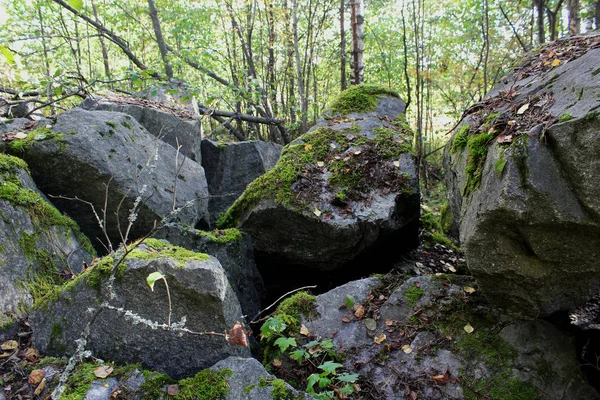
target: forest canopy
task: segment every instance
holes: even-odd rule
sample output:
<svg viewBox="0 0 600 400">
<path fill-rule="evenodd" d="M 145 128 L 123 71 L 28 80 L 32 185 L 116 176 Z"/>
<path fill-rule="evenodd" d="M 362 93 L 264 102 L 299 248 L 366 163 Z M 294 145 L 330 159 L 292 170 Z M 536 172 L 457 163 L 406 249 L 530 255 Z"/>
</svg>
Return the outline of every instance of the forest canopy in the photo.
<svg viewBox="0 0 600 400">
<path fill-rule="evenodd" d="M 439 141 L 467 107 L 478 101 L 529 51 L 550 40 L 591 30 L 598 26 L 600 1 L 593 0 L 363 0 L 205 0 L 201 1 L 163 0 L 0 0 L 1 93 L 5 106 L 28 102 L 31 115 L 52 115 L 79 103 L 86 95 L 104 90 L 129 95 L 154 86 L 169 79 L 186 82 L 189 96 L 199 104 L 199 113 L 209 132 L 220 132 L 217 128 L 225 123 L 235 124 L 241 140 L 256 138 L 286 142 L 304 132 L 313 124 L 332 96 L 353 83 L 365 83 L 384 86 L 399 92 L 408 104 L 409 120 L 423 143 L 418 153 L 424 155 L 439 146 Z M 363 69 L 360 79 L 354 73 L 357 42 L 364 38 Z M 220 119 L 210 118 L 211 110 L 224 110 Z M 224 137 L 232 138 L 224 128 Z"/>
</svg>

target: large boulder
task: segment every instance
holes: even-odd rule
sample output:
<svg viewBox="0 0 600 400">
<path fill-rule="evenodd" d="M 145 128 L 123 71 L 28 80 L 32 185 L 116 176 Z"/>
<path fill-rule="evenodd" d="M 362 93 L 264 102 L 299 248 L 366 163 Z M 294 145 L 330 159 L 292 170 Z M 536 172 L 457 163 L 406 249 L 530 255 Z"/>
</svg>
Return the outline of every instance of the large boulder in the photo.
<svg viewBox="0 0 600 400">
<path fill-rule="evenodd" d="M 211 226 L 215 225 L 219 216 L 228 209 L 243 192 L 248 184 L 272 168 L 279 159 L 282 147 L 272 142 L 254 141 L 248 141 L 236 143 L 220 143 L 206 139 L 202 140 L 202 163 L 204 167 L 210 195 L 208 208 L 211 219 Z"/>
<path fill-rule="evenodd" d="M 250 184 L 244 193 L 220 219 L 220 226 L 236 226 L 251 235 L 258 255 L 275 263 L 310 267 L 329 271 L 342 268 L 361 256 L 374 253 L 379 249 L 410 247 L 416 245 L 419 208 L 419 187 L 411 147 L 412 135 L 401 120 L 406 104 L 391 91 L 369 86 L 359 86 L 342 93 L 320 124 L 284 148 L 281 158 L 273 168 Z M 378 255 L 393 253 L 389 251 Z"/>
<path fill-rule="evenodd" d="M 83 262 L 91 262 L 94 252 L 88 239 L 80 233 L 78 226 L 74 221 L 60 213 L 39 191 L 30 176 L 27 165 L 20 159 L 0 153 L 0 326 L 5 324 L 8 318 L 20 315 L 51 287 L 60 281 L 60 276 L 67 277 L 82 270 Z"/>
<path fill-rule="evenodd" d="M 248 357 L 250 353 L 248 347 L 231 343 L 223 337 L 241 318 L 241 308 L 222 267 L 216 259 L 205 254 L 193 252 L 156 239 L 146 239 L 143 243 L 130 250 L 123 260 L 123 252 L 117 252 L 114 257 L 108 256 L 57 292 L 48 294 L 46 301 L 30 315 L 29 321 L 34 332 L 33 343 L 44 354 L 56 356 L 72 355 L 80 343 L 96 357 L 113 360 L 120 363 L 141 363 L 144 368 L 160 371 L 176 379 L 193 375 L 200 370 L 232 355 Z M 166 281 L 156 280 L 151 291 L 147 281 L 149 275 L 159 271 Z"/>
<path fill-rule="evenodd" d="M 255 263 L 253 247 L 249 236 L 233 228 L 224 230 L 202 231 L 175 224 L 170 224 L 163 227 L 154 234 L 155 238 L 164 239 L 173 244 L 196 252 L 205 253 L 217 258 L 224 269 L 228 279 L 239 301 L 245 316 L 250 320 L 256 316 L 261 310 L 261 299 L 264 295 L 264 283 Z"/>
<path fill-rule="evenodd" d="M 125 113 L 131 116 L 136 120 L 150 133 L 176 148 L 181 145 L 180 152 L 191 160 L 201 163 L 201 145 L 200 124 L 189 111 L 175 108 L 157 102 L 131 97 L 105 95 L 107 96 L 89 96 L 79 106 L 87 110 L 100 110 Z"/>
<path fill-rule="evenodd" d="M 12 136 L 4 145 L 7 150 L 26 159 L 31 169 L 33 178 L 42 192 L 48 195 L 61 195 L 70 199 L 52 197 L 53 204 L 76 220 L 95 246 L 101 241 L 106 245 L 105 236 L 100 228 L 98 219 L 102 220 L 109 238 L 115 247 L 122 241 L 122 236 L 129 230 L 129 239 L 136 239 L 149 233 L 154 228 L 155 223 L 167 218 L 191 225 L 205 226 L 208 220 L 207 207 L 207 186 L 203 168 L 195 162 L 178 155 L 174 148 L 151 135 L 131 117 L 125 114 L 105 111 L 88 111 L 76 108 L 58 116 L 54 125 L 45 124 L 33 130 L 25 128 L 20 132 L 20 136 Z M 89 203 L 93 205 L 97 214 L 93 213 Z"/>
<path fill-rule="evenodd" d="M 553 42 L 523 63 L 482 101 L 466 112 L 463 121 L 446 147 L 445 163 L 450 205 L 469 268 L 492 304 L 511 313 L 530 318 L 549 315 L 560 310 L 571 310 L 583 304 L 600 290 L 600 190 L 597 183 L 600 178 L 600 163 L 597 156 L 600 151 L 600 120 L 597 113 L 600 90 L 600 77 L 598 73 L 600 36 L 583 36 Z"/>
</svg>

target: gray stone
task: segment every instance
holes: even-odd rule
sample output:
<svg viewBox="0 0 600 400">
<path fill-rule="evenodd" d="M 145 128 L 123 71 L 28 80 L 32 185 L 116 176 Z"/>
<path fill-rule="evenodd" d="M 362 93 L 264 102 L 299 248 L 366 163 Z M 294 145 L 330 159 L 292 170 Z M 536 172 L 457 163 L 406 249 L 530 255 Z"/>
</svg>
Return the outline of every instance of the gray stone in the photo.
<svg viewBox="0 0 600 400">
<path fill-rule="evenodd" d="M 90 262 L 93 257 L 83 246 L 87 243 L 89 251 L 89 242 L 79 233 L 77 225 L 71 220 L 62 216 L 58 210 L 48 202 L 44 195 L 40 193 L 27 171 L 20 166 L 25 166 L 22 161 L 12 157 L 0 154 L 0 220 L 0 325 L 4 324 L 6 316 L 18 317 L 31 306 L 33 299 L 30 292 L 30 286 L 33 282 L 43 279 L 50 282 L 55 280 L 55 273 L 68 274 L 81 272 L 84 261 Z M 80 238 L 87 242 L 82 244 Z"/>
<path fill-rule="evenodd" d="M 226 376 L 230 389 L 223 400 L 271 400 L 275 397 L 272 395 L 273 387 L 265 383 L 276 379 L 274 376 L 268 373 L 260 362 L 252 358 L 230 357 L 220 361 L 209 369 L 219 371 L 227 369 L 232 372 L 231 376 Z M 309 400 L 313 398 L 303 393 L 296 390 L 285 382 L 285 386 L 289 392 L 289 398 Z"/>
<path fill-rule="evenodd" d="M 188 118 L 167 109 L 155 107 L 151 107 L 152 104 L 146 104 L 115 96 L 110 97 L 90 96 L 85 99 L 80 106 L 84 109 L 89 110 L 100 110 L 124 113 L 131 116 L 141 124 L 148 132 L 167 143 L 176 148 L 181 145 L 181 154 L 201 164 L 201 147 L 200 126 L 199 121 Z"/>
<path fill-rule="evenodd" d="M 524 381 L 531 379 L 549 400 L 574 399 L 585 399 L 594 400 L 599 398 L 599 394 L 591 388 L 581 373 L 576 357 L 576 349 L 571 339 L 548 322 L 540 320 L 535 321 L 515 323 L 506 327 L 501 331 L 500 336 L 517 350 L 517 355 L 514 363 L 513 370 L 518 379 Z"/>
<path fill-rule="evenodd" d="M 236 143 L 217 143 L 205 138 L 202 142 L 202 164 L 205 170 L 210 195 L 209 208 L 211 226 L 215 225 L 220 214 L 228 209 L 243 192 L 248 184 L 272 168 L 280 157 L 282 146 L 271 142 L 255 141 L 248 141 Z"/>
<path fill-rule="evenodd" d="M 30 316 L 34 345 L 44 354 L 57 356 L 73 354 L 78 339 L 86 339 L 85 347 L 96 357 L 122 363 L 140 363 L 146 369 L 159 371 L 178 379 L 194 375 L 198 371 L 232 355 L 249 356 L 250 352 L 247 347 L 231 344 L 221 336 L 211 335 L 205 332 L 223 333 L 232 328 L 235 322 L 240 321 L 241 311 L 240 306 L 220 264 L 215 258 L 211 257 L 203 261 L 177 260 L 155 253 L 159 247 L 148 248 L 143 244 L 136 251 L 142 252 L 139 258 L 158 257 L 150 261 L 130 257 L 124 260 L 125 267 L 114 281 L 104 278 L 99 288 L 93 270 L 62 291 L 57 299 L 34 311 Z M 166 325 L 169 312 L 167 293 L 163 281 L 157 281 L 152 292 L 146 281 L 148 274 L 160 271 L 168 282 L 172 305 L 171 328 Z"/>
<path fill-rule="evenodd" d="M 84 400 L 107 400 L 111 398 L 111 394 L 117 387 L 118 381 L 114 378 L 110 378 L 103 380 L 94 380 L 91 384 L 90 388 L 85 395 Z"/>
<path fill-rule="evenodd" d="M 352 115 L 343 120 L 325 120 L 285 148 L 279 161 L 271 171 L 254 181 L 228 211 L 222 222 L 229 226 L 239 224 L 239 229 L 250 234 L 257 254 L 268 264 L 284 264 L 326 271 L 348 268 L 360 257 L 367 259 L 371 256 L 398 258 L 402 251 L 417 246 L 417 227 L 419 212 L 419 195 L 418 178 L 412 154 L 408 150 L 410 140 L 406 130 L 393 124 L 389 116 L 375 112 Z M 396 101 L 396 111 L 403 111 L 403 100 L 392 98 L 385 101 Z M 316 152 L 312 161 L 305 161 L 303 152 Z M 396 245 L 396 254 L 383 250 Z M 295 182 L 290 181 L 289 174 L 296 174 Z"/>
<path fill-rule="evenodd" d="M 125 114 L 105 111 L 88 111 L 76 108 L 58 116 L 52 131 L 63 136 L 42 140 L 33 140 L 30 148 L 21 154 L 31 168 L 33 177 L 41 191 L 47 194 L 62 195 L 83 200 L 93 204 L 100 218 L 105 222 L 108 234 L 115 248 L 121 241 L 121 234 L 126 232 L 131 211 L 137 199 L 141 200 L 127 239 L 136 239 L 147 234 L 164 218 L 192 225 L 204 225 L 208 221 L 207 204 L 208 191 L 203 168 L 193 160 L 178 158 L 174 148 L 151 135 L 131 117 Z M 89 205 L 78 201 L 53 198 L 53 203 L 61 210 L 73 217 L 95 245 L 106 240 Z M 118 222 L 115 214 L 119 210 Z M 172 213 L 173 208 L 177 209 L 177 213 Z"/>
<path fill-rule="evenodd" d="M 550 126 L 545 132 L 542 125 L 535 126 L 513 139 L 511 145 L 489 143 L 479 188 L 470 194 L 463 192 L 469 178 L 466 169 L 469 151 L 450 152 L 453 140 L 447 145 L 445 156 L 446 181 L 449 191 L 449 202 L 469 268 L 492 305 L 510 313 L 527 318 L 544 317 L 558 311 L 571 311 L 583 305 L 600 290 L 600 265 L 597 261 L 600 256 L 600 190 L 597 183 L 600 178 L 600 163 L 597 156 L 600 149 L 600 121 L 597 117 L 597 99 L 600 94 L 600 75 L 595 73 L 600 59 L 600 49 L 593 49 L 569 63 L 524 77 L 517 71 L 491 92 L 485 102 L 510 89 L 515 96 L 494 111 L 505 115 L 508 120 L 517 118 L 516 107 L 544 94 L 552 100 L 540 105 L 532 100 L 531 108 L 546 107 L 551 115 Z M 503 160 L 507 161 L 500 172 L 494 167 Z M 463 124 L 473 123 L 473 117 L 468 114 Z"/>
<path fill-rule="evenodd" d="M 238 231 L 218 231 L 206 232 L 184 227 L 180 225 L 171 224 L 162 228 L 152 236 L 157 238 L 164 239 L 175 245 L 197 252 L 205 253 L 217 258 L 224 269 L 228 279 L 236 294 L 247 320 L 251 320 L 261 311 L 261 299 L 264 295 L 264 283 L 254 260 L 254 250 L 249 236 Z M 229 234 L 236 237 L 229 240 L 225 240 L 218 238 L 221 234 L 225 235 Z"/>
</svg>

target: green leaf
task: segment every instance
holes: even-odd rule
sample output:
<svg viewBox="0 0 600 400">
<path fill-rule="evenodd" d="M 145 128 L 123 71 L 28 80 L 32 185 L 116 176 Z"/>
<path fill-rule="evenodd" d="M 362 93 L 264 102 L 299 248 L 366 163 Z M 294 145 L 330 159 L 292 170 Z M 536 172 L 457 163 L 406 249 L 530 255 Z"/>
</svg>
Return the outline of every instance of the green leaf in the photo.
<svg viewBox="0 0 600 400">
<path fill-rule="evenodd" d="M 334 343 L 332 339 L 329 338 L 324 340 L 321 343 L 321 347 L 328 350 L 333 348 L 334 347 Z"/>
<path fill-rule="evenodd" d="M 154 285 L 157 280 L 163 279 L 165 278 L 164 275 L 159 272 L 154 272 L 150 274 L 149 274 L 147 278 L 147 282 L 153 292 Z"/>
<path fill-rule="evenodd" d="M 62 87 L 60 86 L 58 86 L 54 88 L 55 95 L 59 97 L 61 97 L 63 92 Z"/>
<path fill-rule="evenodd" d="M 304 350 L 300 349 L 294 351 L 289 354 L 292 359 L 300 363 L 304 358 L 309 358 L 309 353 Z"/>
<path fill-rule="evenodd" d="M 345 300 L 345 304 L 347 308 L 351 309 L 354 306 L 355 302 L 353 298 L 349 296 L 346 296 Z"/>
<path fill-rule="evenodd" d="M 320 345 L 320 341 L 314 340 L 305 344 L 304 347 L 308 348 L 318 346 L 316 345 Z"/>
<path fill-rule="evenodd" d="M 290 346 L 297 346 L 296 342 L 294 338 L 288 338 L 282 337 L 277 339 L 274 343 L 276 345 L 280 347 L 281 352 L 285 352 Z"/>
<path fill-rule="evenodd" d="M 358 374 L 354 374 L 344 373 L 337 376 L 337 379 L 342 382 L 351 383 L 355 382 L 358 378 L 359 376 Z"/>
<path fill-rule="evenodd" d="M 320 379 L 321 378 L 319 374 L 312 374 L 308 377 L 307 381 L 307 385 L 306 392 L 310 394 L 314 394 L 315 393 L 313 388 L 314 384 L 318 382 Z"/>
<path fill-rule="evenodd" d="M 332 361 L 328 361 L 318 366 L 318 368 L 329 374 L 333 373 L 334 374 L 335 374 L 335 370 L 340 367 L 342 367 L 342 364 L 336 363 Z"/>
<path fill-rule="evenodd" d="M 0 45 L 0 51 L 4 56 L 9 64 L 15 64 L 15 61 L 14 56 L 10 50 L 7 47 Z"/>
<path fill-rule="evenodd" d="M 270 317 L 261 327 L 261 335 L 265 338 L 271 337 L 275 334 L 281 333 L 286 329 L 287 325 L 281 320 L 274 317 Z"/>
<path fill-rule="evenodd" d="M 325 388 L 331 383 L 331 379 L 325 377 L 321 377 L 319 380 L 318 384 L 321 389 Z"/>
<path fill-rule="evenodd" d="M 68 0 L 69 5 L 73 8 L 78 11 L 81 11 L 83 7 L 83 0 Z"/>
</svg>

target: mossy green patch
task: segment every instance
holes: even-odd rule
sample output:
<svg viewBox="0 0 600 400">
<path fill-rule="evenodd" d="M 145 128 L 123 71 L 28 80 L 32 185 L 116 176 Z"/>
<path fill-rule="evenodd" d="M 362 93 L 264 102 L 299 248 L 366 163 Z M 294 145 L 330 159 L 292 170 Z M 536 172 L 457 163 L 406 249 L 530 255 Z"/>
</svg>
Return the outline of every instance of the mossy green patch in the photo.
<svg viewBox="0 0 600 400">
<path fill-rule="evenodd" d="M 181 247 L 171 245 L 171 244 L 165 241 L 151 238 L 147 238 L 140 244 L 134 244 L 132 250 L 128 253 L 126 258 L 131 259 L 139 259 L 147 261 L 151 261 L 157 259 L 171 259 L 175 261 L 177 267 L 184 268 L 186 262 L 199 262 L 207 260 L 210 258 L 207 254 L 194 252 Z"/>
<path fill-rule="evenodd" d="M 573 118 L 570 114 L 566 113 L 565 113 L 559 118 L 558 122 L 560 123 L 572 120 Z"/>
<path fill-rule="evenodd" d="M 448 202 L 446 201 L 441 208 L 440 213 L 440 225 L 442 232 L 447 233 L 449 232 L 454 221 L 454 216 L 451 208 Z"/>
<path fill-rule="evenodd" d="M 403 292 L 403 294 L 407 299 L 412 308 L 413 307 L 414 307 L 418 301 L 423 295 L 424 294 L 424 290 L 416 286 L 414 286 Z"/>
<path fill-rule="evenodd" d="M 466 124 L 467 125 L 462 125 L 458 132 L 455 136 L 452 143 L 451 148 L 451 153 L 462 152 L 467 146 L 470 134 L 470 125 Z"/>
<path fill-rule="evenodd" d="M 466 198 L 479 188 L 482 178 L 484 165 L 487 157 L 488 147 L 489 144 L 494 137 L 492 134 L 479 134 L 469 138 L 467 145 L 469 150 L 467 164 L 465 171 L 467 175 L 467 181 L 463 190 L 463 194 Z"/>
<path fill-rule="evenodd" d="M 342 92 L 333 100 L 329 104 L 327 108 L 335 114 L 342 115 L 346 115 L 352 113 L 363 113 L 375 111 L 377 104 L 377 99 L 383 95 L 399 98 L 400 97 L 398 93 L 388 88 L 372 85 L 357 85 L 359 86 L 354 86 Z"/>
<path fill-rule="evenodd" d="M 145 398 L 150 399 L 159 399 L 164 397 L 165 393 L 163 389 L 166 385 L 173 384 L 177 382 L 166 374 L 154 372 L 146 370 L 141 370 L 142 374 L 144 375 L 145 381 L 140 387 L 139 391 Z"/>
<path fill-rule="evenodd" d="M 213 242 L 223 244 L 242 240 L 242 234 L 238 229 L 234 228 L 229 228 L 221 230 L 217 229 L 212 231 L 200 231 L 200 235 L 208 238 Z"/>
<path fill-rule="evenodd" d="M 277 308 L 275 315 L 282 314 L 288 315 L 298 320 L 300 320 L 302 316 L 309 318 L 314 317 L 315 312 L 314 308 L 316 301 L 316 297 L 305 291 L 301 291 L 282 301 L 280 305 Z"/>
<path fill-rule="evenodd" d="M 399 157 L 403 153 L 412 153 L 412 144 L 404 137 L 391 128 L 379 127 L 372 130 L 375 135 L 374 143 L 378 152 L 384 159 L 391 159 Z M 405 133 L 410 133 L 412 137 L 412 132 L 402 132 Z"/>
<path fill-rule="evenodd" d="M 441 221 L 441 216 L 437 215 L 432 212 L 426 212 L 421 215 L 420 220 L 422 226 L 421 239 L 423 246 L 427 248 L 432 246 L 435 243 L 443 245 L 447 247 L 456 249 L 456 245 L 451 240 L 446 237 Z"/>
<path fill-rule="evenodd" d="M 501 151 L 500 156 L 494 165 L 494 169 L 497 177 L 501 178 L 502 175 L 504 170 L 507 163 L 507 160 L 504 155 L 504 151 Z"/>
<path fill-rule="evenodd" d="M 45 140 L 55 140 L 58 144 L 59 149 L 64 149 L 67 143 L 63 139 L 66 134 L 60 133 L 54 133 L 51 128 L 45 127 L 41 127 L 26 133 L 27 137 L 20 139 L 15 139 L 8 143 L 8 151 L 13 154 L 23 154 L 31 147 L 34 142 Z"/>
<path fill-rule="evenodd" d="M 529 175 L 529 170 L 527 161 L 529 153 L 528 152 L 528 135 L 521 135 L 514 140 L 510 148 L 510 156 L 514 163 L 517 168 L 519 175 L 519 182 L 521 186 L 526 186 Z"/>
<path fill-rule="evenodd" d="M 175 399 L 188 400 L 214 400 L 222 398 L 228 393 L 230 389 L 226 377 L 231 376 L 232 371 L 228 369 L 223 369 L 218 372 L 206 369 L 199 372 L 193 377 L 180 380 L 178 384 L 180 391 L 178 395 L 174 396 Z"/>
<path fill-rule="evenodd" d="M 287 386 L 285 382 L 281 379 L 276 379 L 272 378 L 260 377 L 258 383 L 258 387 L 263 388 L 271 387 L 272 389 L 270 394 L 273 400 L 290 400 L 294 399 L 292 392 Z"/>
</svg>

